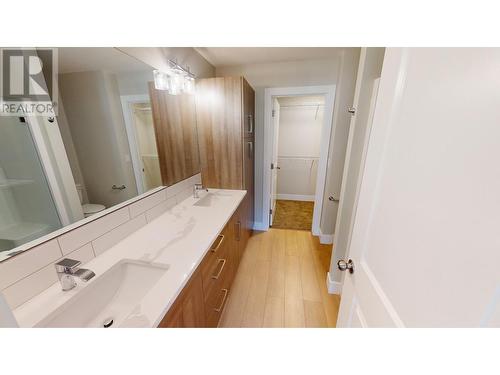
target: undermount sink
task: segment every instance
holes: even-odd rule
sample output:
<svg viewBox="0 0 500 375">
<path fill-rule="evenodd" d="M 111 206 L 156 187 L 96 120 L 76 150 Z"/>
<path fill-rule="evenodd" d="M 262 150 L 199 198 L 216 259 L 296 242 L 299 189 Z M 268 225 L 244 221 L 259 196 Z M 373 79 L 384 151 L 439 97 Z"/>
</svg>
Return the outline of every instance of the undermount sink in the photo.
<svg viewBox="0 0 500 375">
<path fill-rule="evenodd" d="M 209 207 L 213 206 L 213 204 L 217 202 L 222 198 L 226 197 L 230 197 L 232 195 L 228 192 L 219 191 L 215 193 L 210 192 L 205 195 L 199 199 L 195 204 L 194 202 L 194 206 L 205 207 Z"/>
<path fill-rule="evenodd" d="M 131 260 L 122 260 L 86 286 L 59 308 L 36 326 L 41 327 L 142 327 L 147 326 L 151 323 L 141 314 L 141 301 L 150 290 L 168 270 L 170 266 Z"/>
</svg>

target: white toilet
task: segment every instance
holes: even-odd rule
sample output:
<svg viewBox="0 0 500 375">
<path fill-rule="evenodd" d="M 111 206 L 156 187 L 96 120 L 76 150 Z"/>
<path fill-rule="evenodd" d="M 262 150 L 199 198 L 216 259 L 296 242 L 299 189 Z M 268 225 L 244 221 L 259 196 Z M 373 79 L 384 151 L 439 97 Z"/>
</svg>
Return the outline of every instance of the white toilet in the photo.
<svg viewBox="0 0 500 375">
<path fill-rule="evenodd" d="M 82 205 L 84 216 L 86 218 L 104 210 L 107 208 L 103 205 L 99 204 L 93 204 L 89 203 L 87 204 L 83 204 L 83 193 L 84 187 L 80 184 L 76 184 L 76 188 L 78 192 L 79 198 Z"/>
</svg>

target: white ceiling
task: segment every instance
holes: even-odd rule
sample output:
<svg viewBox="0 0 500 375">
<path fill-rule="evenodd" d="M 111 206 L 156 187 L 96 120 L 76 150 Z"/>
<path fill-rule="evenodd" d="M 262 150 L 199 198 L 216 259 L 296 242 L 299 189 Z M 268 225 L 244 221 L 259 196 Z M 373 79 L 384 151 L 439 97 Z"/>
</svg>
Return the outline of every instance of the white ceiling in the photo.
<svg viewBox="0 0 500 375">
<path fill-rule="evenodd" d="M 136 71 L 153 70 L 150 66 L 122 52 L 115 48 L 109 47 L 65 47 L 63 48 L 58 48 L 59 65 L 58 70 L 60 74 L 64 73 L 103 70 L 116 73 L 132 71 Z"/>
<path fill-rule="evenodd" d="M 239 65 L 264 63 L 288 61 L 306 60 L 315 59 L 324 59 L 337 57 L 346 48 L 328 47 L 197 47 L 196 50 L 208 61 L 215 67 Z"/>
</svg>

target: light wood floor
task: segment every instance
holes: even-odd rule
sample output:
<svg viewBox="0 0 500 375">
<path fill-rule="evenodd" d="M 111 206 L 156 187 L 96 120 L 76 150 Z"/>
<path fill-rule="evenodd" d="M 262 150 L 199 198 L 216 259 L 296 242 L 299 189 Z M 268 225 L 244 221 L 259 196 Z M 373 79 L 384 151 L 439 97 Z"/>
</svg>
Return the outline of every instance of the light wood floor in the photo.
<svg viewBox="0 0 500 375">
<path fill-rule="evenodd" d="M 326 286 L 326 274 L 329 268 L 331 252 L 331 245 L 321 245 L 316 237 L 307 231 L 280 229 L 271 229 L 267 232 L 257 232 L 251 237 L 235 278 L 229 298 L 219 324 L 220 327 L 335 327 L 340 300 L 340 296 L 328 294 Z"/>
</svg>

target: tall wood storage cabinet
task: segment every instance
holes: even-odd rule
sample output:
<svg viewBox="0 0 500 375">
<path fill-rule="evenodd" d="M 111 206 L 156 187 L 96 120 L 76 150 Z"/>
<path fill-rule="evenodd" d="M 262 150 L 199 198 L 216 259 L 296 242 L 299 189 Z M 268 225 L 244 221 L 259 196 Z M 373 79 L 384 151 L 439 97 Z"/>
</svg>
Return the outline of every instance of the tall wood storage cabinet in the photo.
<svg viewBox="0 0 500 375">
<path fill-rule="evenodd" d="M 245 201 L 244 217 L 241 224 L 243 228 L 242 235 L 248 237 L 253 229 L 254 215 L 254 123 L 255 94 L 253 89 L 243 77 L 217 77 L 219 78 L 198 79 L 196 85 L 196 108 L 202 182 L 205 187 L 228 189 L 240 189 L 247 190 Z"/>
</svg>

